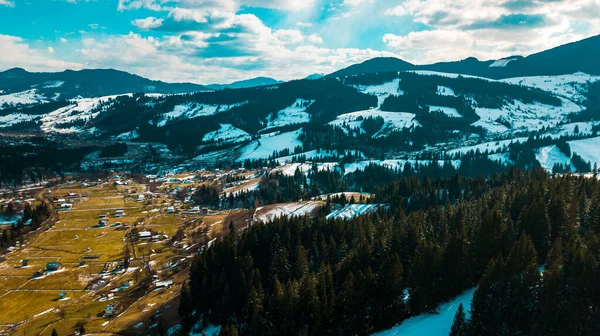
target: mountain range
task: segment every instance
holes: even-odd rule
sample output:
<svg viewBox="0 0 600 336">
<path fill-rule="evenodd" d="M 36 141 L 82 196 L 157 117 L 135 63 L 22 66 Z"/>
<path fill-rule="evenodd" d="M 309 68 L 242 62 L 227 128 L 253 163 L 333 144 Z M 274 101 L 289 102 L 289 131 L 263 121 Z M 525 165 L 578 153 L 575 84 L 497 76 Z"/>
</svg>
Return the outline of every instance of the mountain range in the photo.
<svg viewBox="0 0 600 336">
<path fill-rule="evenodd" d="M 377 162 L 429 162 L 432 157 L 456 166 L 467 159 L 470 152 L 482 152 L 476 158 L 503 164 L 540 165 L 548 169 L 584 170 L 593 163 L 600 163 L 600 154 L 590 148 L 600 144 L 600 111 L 598 107 L 600 100 L 600 37 L 594 37 L 524 57 L 518 56 L 482 62 L 474 58 L 419 66 L 396 58 L 377 58 L 342 69 L 326 76 L 312 75 L 304 79 L 284 82 L 262 77 L 223 85 L 171 84 L 147 79 L 116 70 L 86 70 L 55 73 L 31 73 L 21 69 L 13 69 L 0 73 L 0 130 L 1 134 L 24 133 L 81 144 L 80 139 L 92 140 L 101 146 L 119 141 L 138 144 L 147 143 L 164 146 L 165 152 L 192 165 L 213 165 L 219 162 L 240 162 L 275 159 L 284 161 L 298 158 L 343 161 L 355 170 L 353 160 L 380 158 Z"/>
<path fill-rule="evenodd" d="M 530 55 L 526 57 L 519 56 L 509 57 L 501 60 L 481 61 L 473 57 L 458 61 L 450 62 L 443 62 L 426 65 L 417 65 L 395 58 L 377 58 L 366 61 L 335 72 L 328 76 L 333 77 L 343 77 L 378 72 L 423 70 L 470 75 L 496 79 L 516 77 L 547 75 L 558 75 L 582 72 L 595 75 L 600 73 L 600 35 Z"/>
</svg>

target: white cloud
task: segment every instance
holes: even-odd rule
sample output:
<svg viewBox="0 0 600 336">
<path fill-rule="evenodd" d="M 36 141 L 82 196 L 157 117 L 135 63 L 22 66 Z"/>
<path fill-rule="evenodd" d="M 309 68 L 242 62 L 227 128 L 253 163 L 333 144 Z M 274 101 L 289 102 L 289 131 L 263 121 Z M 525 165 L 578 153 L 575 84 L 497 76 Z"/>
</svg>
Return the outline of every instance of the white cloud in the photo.
<svg viewBox="0 0 600 336">
<path fill-rule="evenodd" d="M 323 39 L 317 34 L 312 34 L 307 37 L 307 41 L 313 44 L 321 44 L 323 43 Z"/>
<path fill-rule="evenodd" d="M 383 13 L 387 16 L 403 16 L 407 15 L 406 9 L 401 5 L 398 5 L 398 6 L 391 8 L 388 9 Z"/>
<path fill-rule="evenodd" d="M 296 30 L 282 30 L 284 29 L 275 31 L 273 35 L 280 41 L 284 44 L 296 44 L 300 43 L 304 41 L 304 37 L 300 31 Z"/>
<path fill-rule="evenodd" d="M 137 27 L 143 30 L 145 30 L 157 28 L 161 26 L 163 22 L 163 19 L 158 19 L 154 17 L 148 17 L 144 19 L 137 19 L 132 21 L 132 24 Z"/>
<path fill-rule="evenodd" d="M 404 59 L 420 64 L 441 61 L 457 60 L 472 56 L 482 59 L 495 59 L 515 55 L 527 55 L 597 34 L 600 30 L 600 15 L 584 15 L 597 8 L 600 14 L 600 0 L 592 0 L 547 1 L 541 0 L 408 0 L 403 5 L 389 9 L 385 14 L 390 15 L 404 14 L 411 17 L 416 22 L 430 26 L 428 30 L 403 34 L 387 33 L 381 40 Z"/>
<path fill-rule="evenodd" d="M 13 1 L 7 0 L 0 0 L 0 6 L 2 6 L 15 7 L 15 5 Z"/>
<path fill-rule="evenodd" d="M 343 3 L 344 6 L 355 7 L 368 3 L 371 3 L 375 1 L 373 0 L 344 0 Z"/>
<path fill-rule="evenodd" d="M 49 46 L 47 49 L 48 53 L 53 54 L 55 53 L 55 51 L 53 47 Z"/>
<path fill-rule="evenodd" d="M 68 40 L 65 38 L 61 38 L 60 37 L 59 42 L 64 44 L 68 43 Z"/>
<path fill-rule="evenodd" d="M 0 55 L 0 69 L 4 69 L 16 67 L 22 67 L 31 71 L 54 71 L 63 70 L 68 68 L 75 69 L 83 68 L 81 64 L 64 61 L 54 58 L 48 54 L 48 50 L 31 48 L 28 44 L 24 42 L 22 38 L 13 36 L 0 34 L 0 48 L 3 52 Z"/>
<path fill-rule="evenodd" d="M 100 28 L 100 25 L 96 23 L 93 23 L 88 25 L 91 29 L 96 29 Z"/>
</svg>

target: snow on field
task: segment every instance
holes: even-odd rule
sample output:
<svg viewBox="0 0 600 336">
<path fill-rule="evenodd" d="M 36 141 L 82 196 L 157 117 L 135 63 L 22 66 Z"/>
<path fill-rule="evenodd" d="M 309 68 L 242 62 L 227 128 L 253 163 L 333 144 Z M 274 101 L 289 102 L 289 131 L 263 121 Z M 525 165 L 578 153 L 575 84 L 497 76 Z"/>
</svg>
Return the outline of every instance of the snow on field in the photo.
<svg viewBox="0 0 600 336">
<path fill-rule="evenodd" d="M 455 92 L 450 88 L 443 86 L 438 86 L 437 91 L 437 95 L 444 96 L 456 96 Z"/>
<path fill-rule="evenodd" d="M 338 162 L 326 162 L 322 163 L 318 163 L 317 166 L 318 171 L 330 171 L 332 172 L 336 170 L 341 170 L 341 168 Z"/>
<path fill-rule="evenodd" d="M 40 103 L 44 103 L 48 102 L 45 97 L 37 93 L 37 89 L 32 89 L 26 91 L 4 95 L 0 95 L 0 108 L 6 104 L 10 106 L 19 105 L 17 104 L 27 105 Z"/>
<path fill-rule="evenodd" d="M 353 86 L 359 91 L 364 93 L 376 96 L 378 100 L 378 107 L 381 107 L 386 98 L 392 95 L 400 95 L 404 93 L 399 89 L 400 78 L 380 85 L 370 85 L 366 86 L 362 85 Z"/>
<path fill-rule="evenodd" d="M 591 162 L 592 168 L 595 164 L 600 166 L 600 137 L 595 137 L 581 140 L 568 141 L 572 153 L 576 153 L 581 156 L 583 160 Z"/>
<path fill-rule="evenodd" d="M 334 218 L 337 219 L 350 219 L 362 215 L 368 214 L 378 209 L 383 205 L 377 204 L 348 204 L 342 208 L 334 211 L 325 217 L 328 219 Z"/>
<path fill-rule="evenodd" d="M 297 146 L 302 146 L 302 142 L 298 138 L 302 131 L 300 128 L 299 130 L 277 134 L 265 134 L 260 139 L 252 141 L 251 143 L 241 149 L 238 161 L 243 161 L 249 159 L 265 159 L 273 155 L 273 152 L 289 149 L 292 153 Z"/>
<path fill-rule="evenodd" d="M 336 150 L 315 149 L 317 150 L 313 150 L 279 158 L 275 160 L 281 164 L 292 161 L 296 158 L 302 156 L 309 160 L 325 158 L 334 158 L 343 157 L 344 155 L 342 152 L 341 154 Z M 352 151 L 352 154 L 356 156 L 364 157 L 363 153 L 355 151 Z"/>
<path fill-rule="evenodd" d="M 423 165 L 428 165 L 432 163 L 432 160 L 398 159 L 392 159 L 388 160 L 371 160 L 355 162 L 344 165 L 344 170 L 345 174 L 353 173 L 358 170 L 364 170 L 368 166 L 372 164 L 377 165 L 384 166 L 390 169 L 397 169 L 402 171 L 407 163 L 413 167 Z M 461 164 L 461 160 L 451 160 L 447 161 L 441 160 L 437 160 L 436 163 L 441 167 L 446 163 L 450 163 L 453 167 L 458 169 Z"/>
<path fill-rule="evenodd" d="M 223 190 L 224 192 L 225 197 L 227 197 L 231 194 L 235 195 L 240 193 L 258 190 L 260 186 L 260 178 L 256 178 L 251 180 L 239 182 L 237 182 L 241 184 L 227 188 Z"/>
<path fill-rule="evenodd" d="M 439 106 L 431 106 L 430 104 L 429 109 L 430 107 L 430 112 L 435 112 L 433 111 L 441 112 L 447 116 L 449 117 L 458 118 L 462 118 L 463 116 L 454 108 Z"/>
<path fill-rule="evenodd" d="M 539 103 L 529 104 L 525 104 L 517 100 L 511 103 L 506 104 L 501 109 L 476 108 L 476 112 L 481 118 L 478 122 L 474 123 L 475 126 L 482 126 L 491 132 L 498 133 L 504 132 L 509 129 L 496 122 L 500 117 L 511 124 L 513 130 L 526 131 L 536 131 L 542 129 L 543 127 L 552 128 L 566 121 L 568 116 L 573 113 L 582 111 L 582 107 L 567 99 L 561 98 L 562 106 L 552 106 Z"/>
<path fill-rule="evenodd" d="M 3 116 L 0 116 L 0 128 L 3 128 L 12 126 L 19 123 L 29 121 L 37 118 L 39 116 L 17 113 L 14 113 Z"/>
<path fill-rule="evenodd" d="M 115 137 L 113 137 L 117 140 L 133 140 L 138 138 L 139 136 L 138 130 L 137 129 L 127 132 L 125 132 Z"/>
<path fill-rule="evenodd" d="M 289 176 L 293 176 L 298 168 L 302 173 L 306 173 L 307 172 L 312 168 L 312 164 L 302 163 L 291 163 L 289 164 L 285 164 L 281 166 L 275 168 L 270 172 L 273 173 L 281 173 L 284 175 Z"/>
<path fill-rule="evenodd" d="M 551 136 L 554 138 L 558 138 L 563 136 L 584 135 L 588 136 L 592 134 L 593 126 L 600 124 L 600 122 L 596 121 L 592 121 L 590 122 L 579 122 L 562 125 L 552 130 Z"/>
<path fill-rule="evenodd" d="M 56 88 L 61 87 L 65 82 L 63 81 L 56 80 L 52 81 L 49 81 L 45 82 L 43 88 Z"/>
<path fill-rule="evenodd" d="M 165 126 L 167 122 L 171 119 L 190 119 L 202 116 L 208 116 L 223 112 L 225 112 L 237 107 L 242 106 L 248 102 L 244 102 L 235 104 L 227 105 L 217 105 L 203 104 L 191 102 L 184 104 L 176 105 L 172 111 L 164 114 L 162 120 L 157 123 L 159 127 Z"/>
<path fill-rule="evenodd" d="M 275 116 L 271 115 L 268 116 L 266 129 L 284 126 L 309 122 L 311 118 L 310 114 L 306 112 L 307 108 L 314 103 L 314 100 L 297 99 L 292 105 L 276 113 Z"/>
<path fill-rule="evenodd" d="M 266 223 L 280 217 L 286 216 L 290 217 L 295 216 L 302 216 L 310 214 L 319 208 L 323 206 L 323 202 L 317 201 L 307 201 L 303 202 L 298 202 L 278 204 L 263 207 L 257 209 L 253 219 L 261 222 Z"/>
<path fill-rule="evenodd" d="M 424 335 L 441 336 L 445 336 L 449 334 L 453 321 L 454 317 L 461 302 L 468 319 L 470 316 L 471 302 L 475 289 L 469 289 L 454 299 L 446 303 L 441 304 L 438 308 L 438 314 L 424 314 L 412 317 L 404 321 L 399 325 L 391 329 L 373 334 L 372 336 L 420 336 Z"/>
<path fill-rule="evenodd" d="M 459 153 L 462 155 L 472 151 L 475 152 L 479 151 L 480 153 L 491 152 L 503 149 L 504 147 L 508 147 L 511 143 L 515 143 L 516 142 L 521 143 L 525 142 L 529 138 L 523 137 L 519 138 L 505 140 L 495 141 L 483 143 L 471 146 L 462 147 L 455 149 L 447 151 L 447 154 L 452 155 Z"/>
<path fill-rule="evenodd" d="M 250 134 L 246 132 L 241 129 L 237 128 L 230 124 L 220 124 L 220 128 L 218 130 L 210 132 L 205 135 L 202 140 L 204 142 L 212 142 L 233 140 L 233 141 L 237 142 L 251 139 Z"/>
<path fill-rule="evenodd" d="M 514 163 L 513 162 L 509 157 L 509 153 L 497 153 L 499 154 L 494 154 L 488 155 L 488 158 L 489 160 L 499 162 L 500 164 L 507 165 L 511 165 Z"/>
<path fill-rule="evenodd" d="M 110 107 L 109 101 L 117 97 L 124 96 L 132 96 L 132 94 L 128 94 L 126 95 L 117 95 L 94 98 L 84 98 L 72 100 L 70 105 L 51 112 L 41 118 L 42 123 L 41 130 L 47 133 L 60 133 L 64 134 L 77 133 L 82 131 L 82 129 L 78 127 L 61 128 L 56 126 L 62 124 L 80 120 L 91 120 Z"/>
<path fill-rule="evenodd" d="M 570 158 L 565 155 L 555 144 L 550 146 L 546 146 L 541 148 L 536 151 L 536 158 L 540 163 L 542 167 L 551 172 L 556 163 L 563 165 L 566 165 L 570 167 L 572 172 L 576 171 L 575 167 L 572 164 Z"/>
<path fill-rule="evenodd" d="M 542 90 L 551 92 L 557 95 L 581 102 L 585 99 L 584 94 L 586 93 L 588 84 L 600 80 L 600 76 L 594 76 L 579 72 L 578 73 L 558 76 L 543 76 L 523 77 L 504 79 L 503 82 L 537 88 Z"/>
<path fill-rule="evenodd" d="M 501 59 L 494 61 L 491 65 L 490 63 L 489 67 L 506 67 L 507 64 L 515 60 L 517 60 L 517 58 L 506 58 L 505 59 Z"/>
<path fill-rule="evenodd" d="M 421 125 L 415 119 L 415 114 L 402 112 L 384 112 L 374 109 L 370 110 L 353 112 L 340 115 L 328 124 L 343 127 L 348 130 L 356 128 L 363 132 L 362 125 L 363 119 L 381 117 L 385 123 L 382 127 L 373 137 L 382 137 L 395 130 L 400 130 L 404 128 L 416 127 Z"/>
<path fill-rule="evenodd" d="M 468 75 L 452 73 L 439 72 L 426 70 L 412 70 L 406 72 L 410 72 L 421 75 L 437 76 L 451 78 L 458 78 L 459 76 L 465 78 L 474 78 L 481 79 L 489 81 L 494 81 L 494 80 L 482 77 Z"/>
</svg>

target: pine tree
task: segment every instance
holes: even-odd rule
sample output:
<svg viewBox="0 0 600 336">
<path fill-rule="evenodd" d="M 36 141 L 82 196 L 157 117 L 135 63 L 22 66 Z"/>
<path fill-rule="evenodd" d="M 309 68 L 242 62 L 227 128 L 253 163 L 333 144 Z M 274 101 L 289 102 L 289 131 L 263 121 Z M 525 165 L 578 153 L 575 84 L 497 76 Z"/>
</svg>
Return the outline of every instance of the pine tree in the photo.
<svg viewBox="0 0 600 336">
<path fill-rule="evenodd" d="M 52 336 L 58 336 L 58 331 L 57 333 L 56 329 L 53 328 L 51 335 Z"/>
<path fill-rule="evenodd" d="M 512 248 L 506 263 L 506 269 L 505 280 L 508 285 L 506 295 L 508 307 L 506 317 L 501 320 L 505 323 L 508 334 L 530 334 L 538 298 L 538 292 L 540 276 L 539 268 L 537 264 L 537 257 L 535 248 L 530 238 L 526 235 L 522 235 Z"/>
<path fill-rule="evenodd" d="M 410 278 L 410 304 L 413 311 L 419 313 L 434 309 L 440 296 L 439 290 L 440 282 L 439 276 L 440 270 L 441 254 L 440 247 L 430 242 L 422 242 L 417 249 L 412 262 Z"/>
<path fill-rule="evenodd" d="M 564 330 L 567 321 L 565 314 L 565 293 L 563 269 L 562 242 L 559 238 L 554 244 L 547 259 L 543 274 L 539 300 L 539 317 L 535 319 L 536 325 L 536 334 L 545 335 L 565 335 Z"/>
<path fill-rule="evenodd" d="M 460 303 L 460 304 L 454 318 L 453 322 L 449 336 L 467 336 L 467 329 L 468 331 L 466 317 L 462 303 Z"/>
<path fill-rule="evenodd" d="M 178 308 L 178 312 L 181 320 L 182 330 L 185 332 L 190 331 L 194 323 L 193 314 L 194 307 L 192 299 L 189 292 L 188 285 L 184 283 L 181 290 L 180 297 L 180 303 Z"/>
</svg>

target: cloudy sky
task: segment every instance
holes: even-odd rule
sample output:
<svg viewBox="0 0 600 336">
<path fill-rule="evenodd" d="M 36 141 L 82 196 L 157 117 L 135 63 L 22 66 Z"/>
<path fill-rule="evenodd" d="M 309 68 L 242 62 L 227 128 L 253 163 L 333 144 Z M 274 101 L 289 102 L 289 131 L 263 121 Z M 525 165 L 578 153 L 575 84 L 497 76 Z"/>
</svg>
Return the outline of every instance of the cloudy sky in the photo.
<svg viewBox="0 0 600 336">
<path fill-rule="evenodd" d="M 600 0 L 294 0 L 0 0 L 0 70 L 19 66 L 31 71 L 56 71 L 68 68 L 114 68 L 165 81 L 188 81 L 198 83 L 222 83 L 259 76 L 266 76 L 285 80 L 304 77 L 314 73 L 326 73 L 378 56 L 395 56 L 417 64 L 461 59 L 472 56 L 483 60 L 529 54 L 600 33 Z"/>
</svg>

